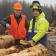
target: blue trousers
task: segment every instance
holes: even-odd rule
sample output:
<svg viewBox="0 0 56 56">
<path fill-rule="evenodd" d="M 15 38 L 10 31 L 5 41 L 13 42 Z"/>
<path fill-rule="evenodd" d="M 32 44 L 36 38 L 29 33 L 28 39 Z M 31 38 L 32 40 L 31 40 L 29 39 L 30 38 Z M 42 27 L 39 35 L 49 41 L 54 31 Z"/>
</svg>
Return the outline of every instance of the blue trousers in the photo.
<svg viewBox="0 0 56 56">
<path fill-rule="evenodd" d="M 40 43 L 46 46 L 47 46 L 48 42 L 47 41 L 47 34 L 45 34 L 36 44 Z M 31 38 L 37 33 L 32 34 L 29 32 L 27 36 L 27 39 L 28 41 L 33 39 Z"/>
</svg>

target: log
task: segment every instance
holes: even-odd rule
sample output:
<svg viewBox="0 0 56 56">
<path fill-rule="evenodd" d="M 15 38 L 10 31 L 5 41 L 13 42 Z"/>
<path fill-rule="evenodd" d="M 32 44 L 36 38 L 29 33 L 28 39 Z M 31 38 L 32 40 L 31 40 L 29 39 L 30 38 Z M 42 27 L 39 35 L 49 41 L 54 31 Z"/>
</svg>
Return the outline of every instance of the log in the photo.
<svg viewBox="0 0 56 56">
<path fill-rule="evenodd" d="M 14 40 L 14 37 L 10 35 L 1 35 L 0 38 L 0 48 L 5 48 L 6 46 L 6 48 L 13 44 Z"/>
<path fill-rule="evenodd" d="M 20 53 L 15 53 L 7 55 L 4 56 L 48 56 L 48 52 L 47 48 L 42 45 L 43 44 L 39 44 L 33 47 L 31 47 L 19 52 Z"/>
<path fill-rule="evenodd" d="M 12 46 L 6 49 L 4 48 L 5 49 L 0 49 L 0 56 L 3 56 L 8 55 L 13 53 L 17 53 L 21 51 L 22 50 L 18 48 L 18 49 L 14 46 Z"/>
</svg>

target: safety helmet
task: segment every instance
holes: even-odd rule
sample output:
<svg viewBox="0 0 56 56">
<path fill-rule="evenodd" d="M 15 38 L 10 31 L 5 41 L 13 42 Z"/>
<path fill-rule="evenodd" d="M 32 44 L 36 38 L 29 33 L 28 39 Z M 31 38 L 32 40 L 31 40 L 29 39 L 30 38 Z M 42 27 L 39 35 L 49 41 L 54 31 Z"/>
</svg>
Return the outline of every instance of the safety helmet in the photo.
<svg viewBox="0 0 56 56">
<path fill-rule="evenodd" d="M 22 10 L 22 4 L 18 2 L 17 2 L 13 5 L 13 9 L 20 10 Z"/>
<path fill-rule="evenodd" d="M 32 9 L 41 9 L 41 7 L 39 1 L 33 1 L 32 5 L 29 7 Z"/>
</svg>

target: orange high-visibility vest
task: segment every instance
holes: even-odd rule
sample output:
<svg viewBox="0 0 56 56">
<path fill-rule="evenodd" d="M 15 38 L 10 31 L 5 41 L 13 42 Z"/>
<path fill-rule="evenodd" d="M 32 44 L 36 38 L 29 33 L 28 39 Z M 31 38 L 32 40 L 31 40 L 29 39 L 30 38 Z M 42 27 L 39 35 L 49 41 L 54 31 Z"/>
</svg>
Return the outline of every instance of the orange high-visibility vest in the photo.
<svg viewBox="0 0 56 56">
<path fill-rule="evenodd" d="M 26 16 L 24 15 L 22 15 L 22 18 L 20 22 L 19 21 L 19 25 L 16 20 L 16 19 L 13 14 L 11 16 L 10 14 L 11 22 L 11 27 L 10 32 L 15 38 L 16 39 L 24 39 L 26 36 L 26 31 L 25 24 Z"/>
</svg>

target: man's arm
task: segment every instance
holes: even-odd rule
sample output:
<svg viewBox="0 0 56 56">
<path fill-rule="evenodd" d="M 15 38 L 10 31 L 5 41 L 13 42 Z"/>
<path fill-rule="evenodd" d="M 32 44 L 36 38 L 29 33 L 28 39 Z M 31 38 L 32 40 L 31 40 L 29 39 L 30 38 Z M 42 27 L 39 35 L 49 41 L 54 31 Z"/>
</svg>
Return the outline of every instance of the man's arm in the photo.
<svg viewBox="0 0 56 56">
<path fill-rule="evenodd" d="M 45 35 L 48 30 L 49 26 L 49 23 L 46 21 L 42 21 L 38 31 L 36 35 L 32 38 L 33 40 L 33 41 L 37 42 Z"/>
<path fill-rule="evenodd" d="M 10 17 L 8 16 L 7 18 L 3 18 L 0 22 L 2 25 L 6 27 L 6 24 L 10 24 Z"/>
</svg>

